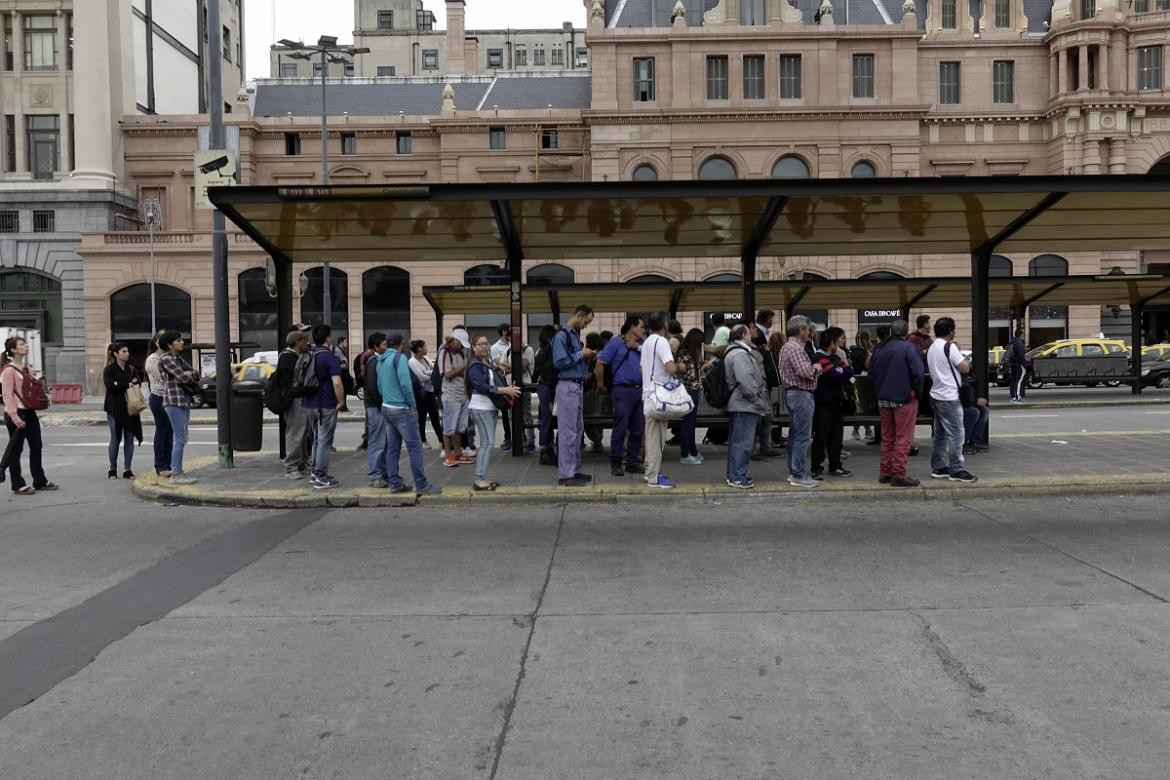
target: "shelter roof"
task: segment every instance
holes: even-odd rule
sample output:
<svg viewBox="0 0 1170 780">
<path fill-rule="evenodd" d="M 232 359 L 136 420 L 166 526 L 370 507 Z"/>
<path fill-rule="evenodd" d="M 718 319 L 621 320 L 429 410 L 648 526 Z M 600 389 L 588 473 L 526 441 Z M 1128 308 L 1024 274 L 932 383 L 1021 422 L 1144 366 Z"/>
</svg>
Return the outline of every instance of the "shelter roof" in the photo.
<svg viewBox="0 0 1170 780">
<path fill-rule="evenodd" d="M 549 183 L 518 184 L 253 187 L 213 188 L 210 199 L 231 219 L 279 261 L 497 261 L 510 254 L 547 260 L 617 258 L 737 257 L 752 249 L 760 256 L 790 256 L 968 254 L 976 251 L 1031 252 L 1153 250 L 1170 248 L 1170 176 L 1087 176 Z"/>
<path fill-rule="evenodd" d="M 793 280 L 757 282 L 756 301 L 759 307 L 815 309 L 848 308 L 903 309 L 926 307 L 941 309 L 965 309 L 971 305 L 971 279 L 963 277 L 836 280 Z M 583 303 L 600 312 L 656 311 L 683 312 L 736 311 L 742 304 L 742 288 L 739 282 L 673 282 L 552 285 L 523 284 L 523 308 L 529 314 L 567 313 Z M 1170 276 L 1107 275 L 1103 276 L 1001 277 L 990 280 L 990 306 L 997 308 L 1017 308 L 1040 303 L 1047 305 L 1097 305 L 1170 304 Z M 496 314 L 510 309 L 510 291 L 506 285 L 488 286 L 424 286 L 423 295 L 437 313 Z"/>
</svg>

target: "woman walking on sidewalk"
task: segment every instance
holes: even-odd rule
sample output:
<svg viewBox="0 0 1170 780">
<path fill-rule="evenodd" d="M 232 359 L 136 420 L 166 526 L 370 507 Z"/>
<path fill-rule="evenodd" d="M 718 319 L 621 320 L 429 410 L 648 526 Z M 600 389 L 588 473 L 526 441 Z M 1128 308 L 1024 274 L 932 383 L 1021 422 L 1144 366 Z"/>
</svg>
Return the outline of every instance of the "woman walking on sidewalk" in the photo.
<svg viewBox="0 0 1170 780">
<path fill-rule="evenodd" d="M 187 485 L 198 482 L 197 478 L 186 475 L 183 470 L 184 449 L 188 439 L 188 428 L 190 420 L 190 397 L 198 388 L 197 377 L 193 369 L 181 356 L 186 343 L 178 331 L 169 330 L 163 335 L 162 342 L 168 349 L 160 360 L 160 369 L 163 380 L 163 405 L 173 430 L 173 444 L 170 463 L 170 480 L 172 484 Z"/>
<path fill-rule="evenodd" d="M 4 351 L 0 356 L 0 395 L 3 403 L 4 421 L 9 433 L 9 443 L 0 462 L 0 481 L 3 481 L 5 467 L 10 475 L 12 491 L 19 495 L 32 495 L 38 490 L 54 491 L 58 487 L 46 478 L 42 465 L 42 440 L 39 420 L 29 391 L 36 381 L 27 363 L 29 348 L 27 341 L 23 337 L 15 336 L 5 340 Z M 33 485 L 27 485 L 22 475 L 20 464 L 20 457 L 26 440 L 29 446 L 29 459 Z"/>
<path fill-rule="evenodd" d="M 124 479 L 133 479 L 132 464 L 136 440 L 140 445 L 143 437 L 141 419 L 137 413 L 131 415 L 127 393 L 133 388 L 136 394 L 142 378 L 130 361 L 130 348 L 122 343 L 112 343 L 107 350 L 107 364 L 102 376 L 105 389 L 104 409 L 110 434 L 110 440 L 108 450 L 109 464 L 108 479 L 117 479 L 117 461 L 120 445 L 124 450 Z"/>
<path fill-rule="evenodd" d="M 147 356 L 144 369 L 149 385 L 149 394 L 148 403 L 154 422 L 153 448 L 154 452 L 154 469 L 157 475 L 165 477 L 170 476 L 170 462 L 173 445 L 173 431 L 163 405 L 163 380 L 159 366 L 159 362 L 165 351 L 161 342 L 165 331 L 161 329 L 150 342 L 151 354 Z"/>
<path fill-rule="evenodd" d="M 495 490 L 499 485 L 486 479 L 495 440 L 498 411 L 495 399 L 504 398 L 514 400 L 520 395 L 520 387 L 507 385 L 501 371 L 490 363 L 490 345 L 486 336 L 476 336 L 472 344 L 474 357 L 468 365 L 466 375 L 470 395 L 469 412 L 475 424 L 480 443 L 476 455 L 475 481 L 472 488 L 477 491 Z"/>
</svg>

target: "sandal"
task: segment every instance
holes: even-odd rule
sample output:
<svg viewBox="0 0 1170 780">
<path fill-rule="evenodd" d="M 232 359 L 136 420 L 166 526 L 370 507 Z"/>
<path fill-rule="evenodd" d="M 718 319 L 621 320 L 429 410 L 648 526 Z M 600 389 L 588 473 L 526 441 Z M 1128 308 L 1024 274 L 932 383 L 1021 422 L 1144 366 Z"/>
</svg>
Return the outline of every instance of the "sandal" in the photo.
<svg viewBox="0 0 1170 780">
<path fill-rule="evenodd" d="M 20 488 L 13 491 L 15 494 L 22 495 L 32 495 L 36 493 L 36 490 L 30 486 L 25 486 Z"/>
<path fill-rule="evenodd" d="M 492 481 L 490 484 L 489 490 L 493 491 L 500 487 L 500 483 Z"/>
<path fill-rule="evenodd" d="M 484 486 L 473 482 L 472 486 L 474 491 L 490 491 L 494 489 L 491 485 Z"/>
</svg>

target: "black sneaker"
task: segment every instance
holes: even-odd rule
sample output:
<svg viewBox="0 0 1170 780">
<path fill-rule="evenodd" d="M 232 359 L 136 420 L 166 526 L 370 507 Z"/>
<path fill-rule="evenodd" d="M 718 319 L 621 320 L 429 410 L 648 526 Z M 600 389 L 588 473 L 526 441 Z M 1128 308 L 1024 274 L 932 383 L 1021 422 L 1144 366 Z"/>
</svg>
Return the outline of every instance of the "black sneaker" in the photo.
<svg viewBox="0 0 1170 780">
<path fill-rule="evenodd" d="M 579 472 L 574 475 L 573 479 L 581 480 L 587 483 L 592 481 L 592 475 L 587 475 Z"/>
<path fill-rule="evenodd" d="M 588 485 L 589 481 L 576 477 L 572 477 L 570 478 L 563 478 L 558 480 L 558 486 L 577 487 L 583 487 Z"/>
<path fill-rule="evenodd" d="M 951 481 L 965 483 L 973 483 L 977 481 L 977 477 L 965 470 L 962 470 L 949 475 L 949 480 Z"/>
<path fill-rule="evenodd" d="M 621 462 L 614 462 L 611 467 L 611 475 L 616 477 L 620 477 L 625 475 Z"/>
<path fill-rule="evenodd" d="M 830 476 L 845 478 L 852 477 L 854 473 L 844 468 L 836 468 L 832 469 L 828 472 Z"/>
<path fill-rule="evenodd" d="M 892 480 L 894 478 L 889 475 L 884 475 L 884 474 L 879 477 L 879 484 L 889 484 Z"/>
<path fill-rule="evenodd" d="M 949 468 L 944 468 L 940 469 L 931 471 L 931 477 L 935 479 L 947 479 L 951 477 L 951 473 Z"/>
<path fill-rule="evenodd" d="M 557 459 L 556 455 L 548 451 L 542 451 L 539 458 L 539 464 L 547 466 L 557 466 Z"/>
<path fill-rule="evenodd" d="M 915 446 L 911 446 L 909 452 L 909 456 L 919 456 L 920 452 L 919 448 Z"/>
<path fill-rule="evenodd" d="M 973 445 L 969 444 L 965 444 L 962 449 L 962 455 L 970 455 L 975 454 L 975 449 Z"/>
<path fill-rule="evenodd" d="M 645 474 L 645 469 L 644 465 L 635 463 L 627 463 L 625 466 L 625 472 L 628 474 L 632 474 L 641 475 Z"/>
<path fill-rule="evenodd" d="M 919 480 L 911 477 L 899 477 L 895 476 L 890 478 L 889 485 L 896 487 L 916 487 L 920 485 Z"/>
<path fill-rule="evenodd" d="M 824 481 L 825 477 L 823 470 L 815 469 L 810 474 L 811 478 L 818 481 Z"/>
</svg>

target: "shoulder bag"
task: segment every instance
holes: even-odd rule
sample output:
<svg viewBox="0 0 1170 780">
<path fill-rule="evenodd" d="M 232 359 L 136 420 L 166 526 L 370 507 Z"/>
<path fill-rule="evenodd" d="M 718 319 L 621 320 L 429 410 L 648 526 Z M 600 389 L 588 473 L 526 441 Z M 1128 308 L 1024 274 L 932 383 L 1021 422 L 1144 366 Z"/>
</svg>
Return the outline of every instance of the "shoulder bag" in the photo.
<svg viewBox="0 0 1170 780">
<path fill-rule="evenodd" d="M 644 416 L 651 419 L 676 420 L 684 418 L 694 410 L 694 402 L 689 393 L 681 382 L 671 379 L 663 383 L 655 382 L 652 377 L 651 385 L 644 399 Z M 656 359 L 656 344 L 650 349 L 651 359 Z M 650 347 L 650 340 L 647 341 L 644 347 Z M 663 338 L 656 335 L 652 338 Z"/>
</svg>

